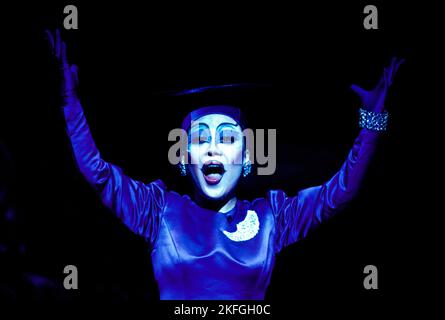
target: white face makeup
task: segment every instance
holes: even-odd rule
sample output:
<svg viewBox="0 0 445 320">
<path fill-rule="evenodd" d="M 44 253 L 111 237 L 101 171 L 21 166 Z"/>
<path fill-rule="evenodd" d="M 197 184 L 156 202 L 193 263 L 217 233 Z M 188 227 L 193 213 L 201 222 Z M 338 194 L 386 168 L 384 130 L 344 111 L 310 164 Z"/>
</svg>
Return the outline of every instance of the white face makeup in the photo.
<svg viewBox="0 0 445 320">
<path fill-rule="evenodd" d="M 209 114 L 202 117 L 193 122 L 192 126 L 189 132 L 189 141 L 188 150 L 190 159 L 190 171 L 195 185 L 201 192 L 206 197 L 213 200 L 218 200 L 223 198 L 229 194 L 235 187 L 241 175 L 243 159 L 243 134 L 240 126 L 235 120 L 228 116 L 220 114 Z"/>
</svg>

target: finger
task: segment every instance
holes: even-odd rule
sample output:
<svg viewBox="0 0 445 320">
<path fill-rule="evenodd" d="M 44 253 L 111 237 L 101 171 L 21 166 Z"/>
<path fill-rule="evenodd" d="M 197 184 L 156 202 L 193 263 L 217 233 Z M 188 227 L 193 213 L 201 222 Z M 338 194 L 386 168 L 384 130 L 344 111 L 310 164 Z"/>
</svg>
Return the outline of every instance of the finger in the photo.
<svg viewBox="0 0 445 320">
<path fill-rule="evenodd" d="M 379 80 L 376 86 L 376 88 L 379 88 L 383 86 L 384 84 L 385 78 L 384 80 L 385 76 L 385 72 L 386 68 L 384 68 L 382 75 Z"/>
<path fill-rule="evenodd" d="M 70 69 L 73 75 L 74 81 L 75 79 L 75 83 L 77 86 L 78 82 L 78 67 L 74 64 L 72 65 L 71 65 Z"/>
<path fill-rule="evenodd" d="M 69 67 L 67 58 L 66 49 L 66 43 L 62 41 L 60 45 L 60 56 L 63 68 L 65 68 Z"/>
<path fill-rule="evenodd" d="M 389 75 L 391 79 L 392 80 L 396 70 L 397 60 L 398 60 L 397 57 L 393 57 L 391 61 L 391 66 L 390 70 Z"/>
<path fill-rule="evenodd" d="M 352 84 L 350 88 L 358 95 L 360 96 L 358 97 L 362 97 L 365 93 L 366 91 L 357 85 L 353 84 Z"/>
<path fill-rule="evenodd" d="M 56 29 L 56 35 L 55 48 L 55 52 L 57 57 L 60 58 L 61 44 L 61 38 L 59 29 Z"/>
<path fill-rule="evenodd" d="M 388 88 L 388 87 L 390 83 L 390 78 L 389 80 L 390 75 L 387 69 L 385 67 L 384 74 L 384 87 L 385 89 Z"/>
<path fill-rule="evenodd" d="M 396 73 L 401 64 L 404 62 L 404 59 L 397 59 L 395 56 L 392 60 L 391 65 L 391 69 L 389 73 L 387 78 L 388 80 L 388 86 L 391 86 Z"/>
<path fill-rule="evenodd" d="M 45 30 L 45 33 L 47 41 L 48 41 L 52 51 L 53 51 L 54 54 L 54 46 L 55 46 L 54 42 L 54 38 L 52 34 L 49 30 Z"/>
<path fill-rule="evenodd" d="M 393 66 L 391 65 L 390 69 L 388 69 L 386 70 L 386 74 L 385 78 L 386 78 L 385 86 L 388 87 L 392 84 L 393 70 Z"/>
<path fill-rule="evenodd" d="M 394 74 L 396 73 L 401 65 L 405 63 L 405 59 L 401 58 L 397 63 L 395 69 Z"/>
<path fill-rule="evenodd" d="M 389 63 L 384 69 L 384 75 L 385 73 L 385 69 L 388 76 L 389 75 L 392 73 L 392 69 L 394 64 L 394 61 L 395 57 L 392 57 Z"/>
<path fill-rule="evenodd" d="M 394 67 L 395 66 L 397 61 L 397 57 L 393 56 L 395 57 L 392 57 L 391 62 L 391 67 Z"/>
</svg>

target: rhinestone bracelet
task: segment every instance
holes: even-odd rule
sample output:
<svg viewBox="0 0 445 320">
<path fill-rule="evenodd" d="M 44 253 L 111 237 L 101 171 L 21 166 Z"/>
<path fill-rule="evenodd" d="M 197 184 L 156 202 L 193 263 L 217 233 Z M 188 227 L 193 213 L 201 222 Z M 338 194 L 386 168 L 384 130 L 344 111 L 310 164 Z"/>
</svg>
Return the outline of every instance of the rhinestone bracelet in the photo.
<svg viewBox="0 0 445 320">
<path fill-rule="evenodd" d="M 389 115 L 387 111 L 381 112 L 383 113 L 378 113 L 360 108 L 359 111 L 359 125 L 361 128 L 365 128 L 374 131 L 379 131 L 379 132 L 388 130 L 387 129 L 388 119 Z"/>
</svg>

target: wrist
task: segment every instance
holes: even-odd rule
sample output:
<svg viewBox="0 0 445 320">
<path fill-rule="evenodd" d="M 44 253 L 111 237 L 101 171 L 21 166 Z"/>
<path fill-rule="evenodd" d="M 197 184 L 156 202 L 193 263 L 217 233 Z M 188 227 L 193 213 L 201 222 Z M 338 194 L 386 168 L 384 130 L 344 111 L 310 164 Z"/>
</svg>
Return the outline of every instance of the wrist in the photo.
<svg viewBox="0 0 445 320">
<path fill-rule="evenodd" d="M 388 112 L 383 110 L 380 112 L 370 111 L 360 107 L 359 112 L 359 127 L 372 131 L 377 132 L 383 132 L 387 130 L 389 114 Z"/>
</svg>

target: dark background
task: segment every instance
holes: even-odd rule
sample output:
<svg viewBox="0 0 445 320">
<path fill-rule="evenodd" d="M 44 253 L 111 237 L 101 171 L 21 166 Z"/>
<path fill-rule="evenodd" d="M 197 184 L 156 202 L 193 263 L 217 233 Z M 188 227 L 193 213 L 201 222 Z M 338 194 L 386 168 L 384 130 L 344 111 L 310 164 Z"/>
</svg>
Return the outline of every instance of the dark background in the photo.
<svg viewBox="0 0 445 320">
<path fill-rule="evenodd" d="M 69 60 L 79 66 L 80 97 L 93 134 L 104 159 L 122 167 L 129 176 L 147 182 L 160 178 L 172 189 L 185 193 L 187 185 L 167 160 L 169 130 L 178 126 L 189 109 L 178 104 L 169 105 L 158 92 L 207 85 L 244 82 L 269 83 L 274 89 L 244 108 L 251 128 L 277 128 L 278 156 L 277 172 L 272 176 L 252 176 L 242 183 L 241 197 L 249 200 L 264 196 L 267 189 L 278 188 L 292 195 L 303 188 L 319 184 L 330 178 L 341 167 L 358 132 L 357 115 L 360 101 L 349 88 L 353 82 L 368 89 L 374 86 L 393 55 L 407 59 L 397 74 L 386 103 L 391 114 L 389 131 L 384 136 L 360 195 L 345 211 L 326 223 L 304 240 L 284 250 L 278 257 L 267 297 L 276 303 L 289 300 L 288 308 L 310 301 L 337 301 L 342 305 L 361 303 L 382 307 L 401 294 L 414 294 L 415 277 L 410 277 L 406 267 L 417 260 L 415 255 L 417 236 L 413 228 L 417 222 L 415 170 L 412 161 L 420 150 L 414 133 L 420 99 L 415 95 L 422 66 L 418 61 L 423 35 L 413 22 L 424 8 L 374 3 L 379 10 L 379 30 L 365 30 L 362 25 L 365 2 L 293 5 L 251 2 L 243 5 L 220 2 L 214 5 L 178 4 L 153 5 L 134 1 L 90 3 L 76 1 L 56 4 L 15 5 L 4 10 L 3 47 L 6 58 L 2 59 L 4 99 L 2 103 L 0 141 L 5 159 L 2 163 L 8 193 L 7 208 L 2 211 L 2 287 L 8 299 L 67 302 L 92 301 L 118 302 L 158 300 L 158 292 L 153 278 L 147 246 L 108 212 L 77 170 L 64 129 L 64 122 L 59 104 L 59 78 L 44 36 L 44 29 L 62 28 L 64 5 L 75 4 L 79 12 L 79 30 L 63 30 L 62 34 L 68 45 Z M 70 292 L 63 289 L 63 267 L 70 263 L 79 268 L 79 290 Z M 379 290 L 363 290 L 363 267 L 369 264 L 377 265 L 379 272 Z"/>
</svg>

